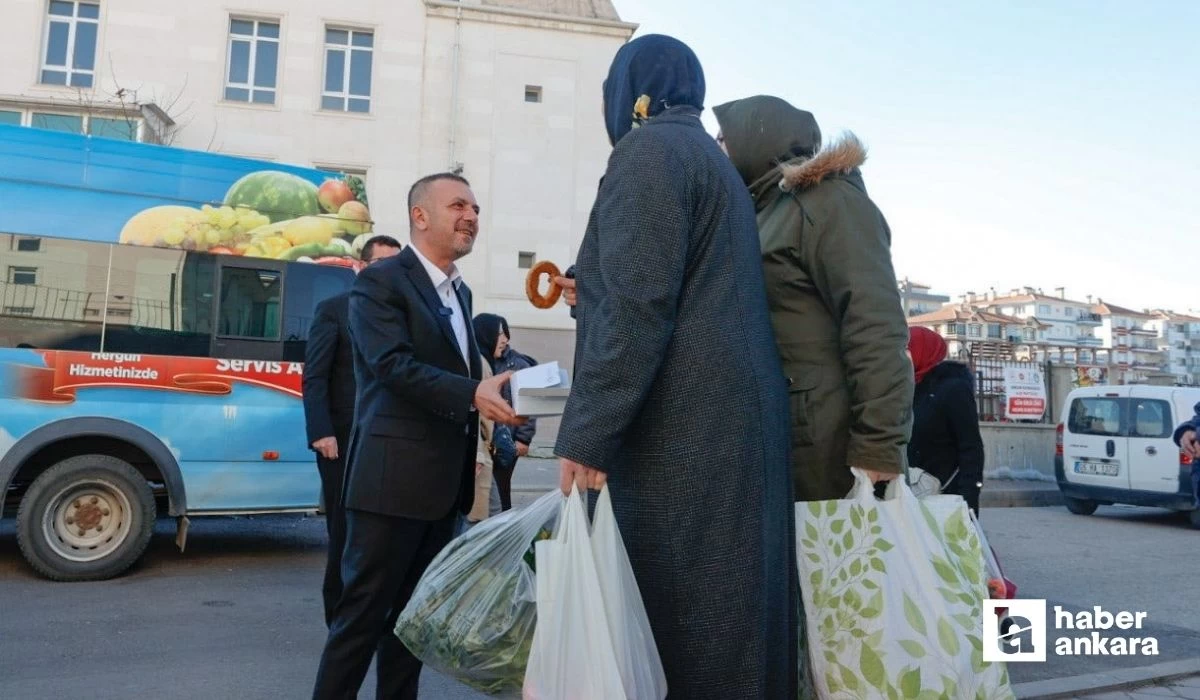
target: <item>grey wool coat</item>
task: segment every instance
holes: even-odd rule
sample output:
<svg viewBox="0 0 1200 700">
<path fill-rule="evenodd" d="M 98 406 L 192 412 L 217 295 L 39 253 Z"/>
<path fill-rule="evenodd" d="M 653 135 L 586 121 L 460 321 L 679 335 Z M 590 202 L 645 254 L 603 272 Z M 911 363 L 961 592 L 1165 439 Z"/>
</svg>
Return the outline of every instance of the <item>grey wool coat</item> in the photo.
<svg viewBox="0 0 1200 700">
<path fill-rule="evenodd" d="M 797 600 L 787 387 L 775 346 L 764 287 L 754 209 L 743 182 L 691 108 L 673 108 L 620 139 L 610 158 L 576 263 L 578 291 L 575 374 L 556 445 L 556 454 L 606 472 L 614 509 L 664 665 L 672 700 L 795 698 Z"/>
</svg>

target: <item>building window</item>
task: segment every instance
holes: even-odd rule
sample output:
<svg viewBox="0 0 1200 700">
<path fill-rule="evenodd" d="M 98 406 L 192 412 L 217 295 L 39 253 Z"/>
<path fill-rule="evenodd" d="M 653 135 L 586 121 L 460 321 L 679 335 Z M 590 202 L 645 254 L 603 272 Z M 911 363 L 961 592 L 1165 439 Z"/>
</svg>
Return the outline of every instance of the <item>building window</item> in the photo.
<svg viewBox="0 0 1200 700">
<path fill-rule="evenodd" d="M 1038 314 L 1044 316 L 1051 316 L 1051 307 L 1047 305 L 1042 305 L 1038 307 Z"/>
<path fill-rule="evenodd" d="M 543 91 L 542 86 L 532 85 L 525 85 L 525 102 L 530 103 L 542 103 Z"/>
<path fill-rule="evenodd" d="M 321 106 L 327 110 L 368 113 L 370 109 L 373 41 L 373 33 L 369 31 L 327 28 L 325 32 L 325 75 Z"/>
<path fill-rule="evenodd" d="M 92 2 L 77 2 L 66 0 L 50 0 L 48 8 L 48 17 L 43 38 L 44 51 L 40 82 L 44 84 L 88 88 L 93 87 L 98 32 L 99 4 Z"/>
<path fill-rule="evenodd" d="M 31 116 L 31 127 L 59 131 L 77 134 L 83 134 L 83 117 L 79 115 L 55 114 L 34 112 Z"/>
<path fill-rule="evenodd" d="M 535 258 L 535 252 L 520 251 L 518 254 L 518 267 L 521 269 L 530 269 L 534 266 Z"/>
<path fill-rule="evenodd" d="M 279 54 L 280 24 L 276 22 L 231 18 L 228 54 L 228 70 L 224 98 L 229 101 L 274 104 L 276 95 L 278 58 Z"/>
<path fill-rule="evenodd" d="M 0 110 L 0 125 L 5 125 L 20 126 L 23 120 L 21 112 L 17 111 Z"/>
<path fill-rule="evenodd" d="M 1024 340 L 1031 341 L 1035 340 L 1036 334 L 1036 330 L 1029 328 L 1023 328 L 1022 331 L 1022 336 Z"/>
<path fill-rule="evenodd" d="M 37 285 L 37 268 L 33 267 L 10 266 L 8 269 L 8 283 L 16 285 Z"/>
<path fill-rule="evenodd" d="M 109 118 L 89 116 L 87 120 L 87 133 L 91 135 L 105 138 L 132 141 L 138 141 L 139 120 L 118 118 Z"/>
<path fill-rule="evenodd" d="M 982 326 L 978 324 L 971 324 L 969 327 L 969 336 L 975 338 L 982 337 Z"/>
<path fill-rule="evenodd" d="M 40 246 L 41 240 L 40 238 L 26 238 L 17 240 L 16 250 L 19 252 L 37 252 L 41 250 Z"/>
<path fill-rule="evenodd" d="M 5 314 L 16 315 L 25 315 L 32 316 L 35 312 L 35 307 L 29 306 L 5 306 Z"/>
</svg>

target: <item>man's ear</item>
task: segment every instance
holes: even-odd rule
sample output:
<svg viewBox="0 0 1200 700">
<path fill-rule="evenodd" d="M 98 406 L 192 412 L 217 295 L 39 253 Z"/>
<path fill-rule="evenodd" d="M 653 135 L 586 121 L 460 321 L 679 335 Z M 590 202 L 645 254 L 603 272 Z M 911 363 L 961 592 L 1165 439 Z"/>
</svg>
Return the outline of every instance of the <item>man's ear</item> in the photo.
<svg viewBox="0 0 1200 700">
<path fill-rule="evenodd" d="M 419 205 L 412 206 L 410 213 L 410 218 L 414 228 L 423 231 L 427 229 L 429 224 L 427 213 L 423 207 Z"/>
</svg>

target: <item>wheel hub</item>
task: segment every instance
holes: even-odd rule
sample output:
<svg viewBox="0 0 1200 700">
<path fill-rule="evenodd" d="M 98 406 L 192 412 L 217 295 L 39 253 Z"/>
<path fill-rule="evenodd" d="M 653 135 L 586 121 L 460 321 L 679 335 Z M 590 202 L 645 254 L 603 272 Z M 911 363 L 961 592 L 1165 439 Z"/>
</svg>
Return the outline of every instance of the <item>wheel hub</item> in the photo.
<svg viewBox="0 0 1200 700">
<path fill-rule="evenodd" d="M 43 527 L 48 544 L 60 556 L 73 561 L 83 562 L 99 560 L 117 550 L 129 535 L 131 506 L 127 498 L 118 487 L 106 481 L 90 479 L 68 485 L 59 492 L 46 512 Z"/>
</svg>

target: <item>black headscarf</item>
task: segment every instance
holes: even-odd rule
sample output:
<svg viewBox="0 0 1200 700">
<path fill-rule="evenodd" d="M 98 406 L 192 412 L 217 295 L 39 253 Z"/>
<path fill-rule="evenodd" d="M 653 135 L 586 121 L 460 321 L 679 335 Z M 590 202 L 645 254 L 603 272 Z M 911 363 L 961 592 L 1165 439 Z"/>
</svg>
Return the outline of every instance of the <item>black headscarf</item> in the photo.
<svg viewBox="0 0 1200 700">
<path fill-rule="evenodd" d="M 694 52 L 685 44 L 674 38 L 663 35 L 648 35 L 634 40 L 623 46 L 615 56 L 603 88 L 605 120 L 610 141 L 614 145 L 633 128 L 670 108 L 684 106 L 702 110 L 705 96 L 705 82 L 702 67 Z"/>
<path fill-rule="evenodd" d="M 495 359 L 495 350 L 501 329 L 511 340 L 511 335 L 506 319 L 495 314 L 481 313 L 474 317 L 472 324 L 477 346 L 480 352 L 490 365 L 494 365 Z"/>
</svg>

